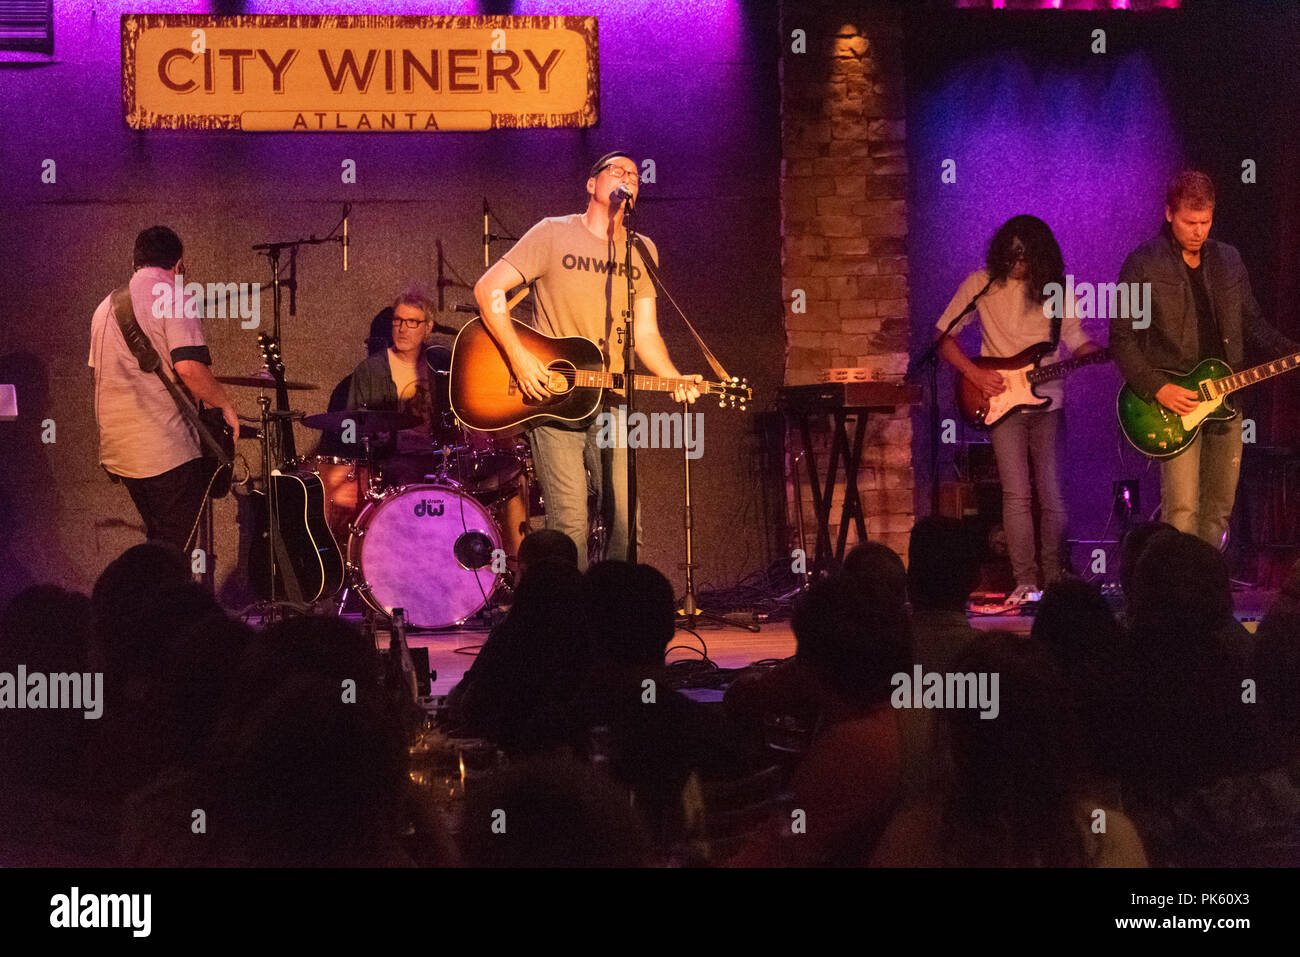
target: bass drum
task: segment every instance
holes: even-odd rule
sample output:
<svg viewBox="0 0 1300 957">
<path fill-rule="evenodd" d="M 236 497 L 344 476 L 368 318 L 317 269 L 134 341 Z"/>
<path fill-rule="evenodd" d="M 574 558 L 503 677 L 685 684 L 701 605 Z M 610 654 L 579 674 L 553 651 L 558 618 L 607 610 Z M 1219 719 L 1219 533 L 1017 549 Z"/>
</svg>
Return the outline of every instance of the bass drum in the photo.
<svg viewBox="0 0 1300 957">
<path fill-rule="evenodd" d="M 348 562 L 356 577 L 358 593 L 374 610 L 390 616 L 394 608 L 403 608 L 407 622 L 416 627 L 437 628 L 460 624 L 485 606 L 496 587 L 498 575 L 492 571 L 493 553 L 503 546 L 500 532 L 489 511 L 470 495 L 441 485 L 408 485 L 368 505 L 357 519 L 348 544 Z"/>
</svg>

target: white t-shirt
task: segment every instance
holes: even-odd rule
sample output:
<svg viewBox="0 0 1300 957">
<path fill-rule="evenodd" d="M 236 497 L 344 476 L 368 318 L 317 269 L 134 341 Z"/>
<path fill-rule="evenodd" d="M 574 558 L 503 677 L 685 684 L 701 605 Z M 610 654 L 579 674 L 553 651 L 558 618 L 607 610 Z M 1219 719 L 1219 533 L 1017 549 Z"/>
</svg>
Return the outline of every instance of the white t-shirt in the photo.
<svg viewBox="0 0 1300 957">
<path fill-rule="evenodd" d="M 954 336 L 979 316 L 982 336 L 980 355 L 994 357 L 1012 356 L 1037 343 L 1049 341 L 1051 336 L 1051 321 L 1044 313 L 1043 304 L 1029 301 L 1026 295 L 1026 281 L 1009 278 L 992 286 L 979 300 L 975 310 L 965 316 L 951 332 Z M 988 283 L 988 272 L 982 269 L 967 275 L 935 326 L 942 331 L 953 318 Z M 1078 309 L 1073 309 L 1073 315 L 1062 319 L 1061 340 L 1072 352 L 1090 340 L 1081 327 L 1078 317 Z M 1055 379 L 1037 386 L 1039 395 L 1053 399 L 1050 409 L 1060 408 L 1063 401 L 1064 379 Z M 1061 360 L 1059 343 L 1057 349 L 1043 358 L 1044 365 Z"/>
<path fill-rule="evenodd" d="M 124 338 L 112 312 L 110 295 L 99 304 L 92 318 L 89 364 L 95 371 L 95 413 L 99 428 L 101 464 L 109 471 L 125 478 L 146 478 L 159 475 L 201 455 L 198 437 L 182 416 L 169 392 L 155 374 L 142 372 Z M 135 316 L 160 357 L 163 369 L 175 380 L 174 362 L 187 359 L 210 364 L 210 357 L 197 316 L 185 317 L 185 311 L 201 312 L 201 301 L 191 307 L 190 297 L 182 296 L 179 305 L 171 296 L 163 317 L 155 316 L 155 283 L 174 288 L 170 271 L 147 266 L 133 273 L 129 286 Z"/>
</svg>

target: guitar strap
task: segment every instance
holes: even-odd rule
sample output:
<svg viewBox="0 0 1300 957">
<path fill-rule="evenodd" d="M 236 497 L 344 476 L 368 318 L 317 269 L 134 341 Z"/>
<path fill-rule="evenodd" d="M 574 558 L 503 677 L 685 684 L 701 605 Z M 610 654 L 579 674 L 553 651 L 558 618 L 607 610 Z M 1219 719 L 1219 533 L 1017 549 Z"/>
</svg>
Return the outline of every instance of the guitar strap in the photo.
<svg viewBox="0 0 1300 957">
<path fill-rule="evenodd" d="M 677 311 L 700 346 L 706 360 L 715 374 L 721 381 L 726 382 L 732 378 L 725 370 L 668 291 L 663 285 L 653 260 L 640 235 L 636 235 L 634 244 L 651 279 L 659 290 L 660 289 Z"/>
<path fill-rule="evenodd" d="M 152 343 L 139 325 L 127 287 L 120 287 L 111 294 L 110 304 L 119 327 L 128 346 L 138 362 L 141 371 L 154 373 L 164 385 L 183 417 L 196 431 L 200 439 L 221 467 L 232 467 L 232 458 L 215 438 L 203 422 L 192 401 L 163 368 L 161 360 Z"/>
</svg>

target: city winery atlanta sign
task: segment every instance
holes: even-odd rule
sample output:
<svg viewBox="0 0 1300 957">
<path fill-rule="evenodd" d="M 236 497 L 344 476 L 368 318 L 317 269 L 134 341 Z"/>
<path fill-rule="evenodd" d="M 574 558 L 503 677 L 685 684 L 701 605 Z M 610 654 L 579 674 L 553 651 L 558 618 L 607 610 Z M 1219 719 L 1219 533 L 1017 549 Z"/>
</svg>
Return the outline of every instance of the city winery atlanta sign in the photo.
<svg viewBox="0 0 1300 957">
<path fill-rule="evenodd" d="M 598 121 L 599 83 L 596 18 L 576 16 L 357 16 L 136 14 L 122 16 L 122 84 L 125 121 L 133 129 L 162 129 L 327 132 L 398 132 L 540 127 L 589 127 Z"/>
</svg>

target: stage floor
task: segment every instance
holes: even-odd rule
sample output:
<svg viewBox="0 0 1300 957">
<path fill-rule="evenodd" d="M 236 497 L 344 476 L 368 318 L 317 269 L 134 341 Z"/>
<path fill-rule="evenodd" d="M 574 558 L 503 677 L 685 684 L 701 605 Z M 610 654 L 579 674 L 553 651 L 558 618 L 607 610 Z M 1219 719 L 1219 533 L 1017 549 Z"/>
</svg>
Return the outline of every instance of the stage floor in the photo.
<svg viewBox="0 0 1300 957">
<path fill-rule="evenodd" d="M 706 646 L 708 655 L 720 668 L 739 669 L 761 660 L 787 658 L 795 653 L 796 643 L 788 621 L 761 623 L 757 634 L 741 628 L 703 625 L 696 630 Z M 408 641 L 412 648 L 428 648 L 430 668 L 437 673 L 430 692 L 435 696 L 447 694 L 473 664 L 475 653 L 487 636 L 487 628 L 466 627 L 435 632 L 411 632 Z M 1276 590 L 1249 588 L 1234 591 L 1235 614 L 1252 632 L 1277 595 Z M 1033 623 L 1031 615 L 985 615 L 970 617 L 971 625 L 980 630 L 1005 630 L 1028 635 Z M 698 648 L 700 644 L 691 633 L 679 629 L 672 645 Z M 699 654 L 681 648 L 670 651 L 669 661 L 698 658 Z M 378 637 L 379 647 L 387 648 L 387 632 L 382 630 Z M 359 622 L 361 616 L 346 615 Z"/>
</svg>

